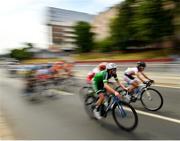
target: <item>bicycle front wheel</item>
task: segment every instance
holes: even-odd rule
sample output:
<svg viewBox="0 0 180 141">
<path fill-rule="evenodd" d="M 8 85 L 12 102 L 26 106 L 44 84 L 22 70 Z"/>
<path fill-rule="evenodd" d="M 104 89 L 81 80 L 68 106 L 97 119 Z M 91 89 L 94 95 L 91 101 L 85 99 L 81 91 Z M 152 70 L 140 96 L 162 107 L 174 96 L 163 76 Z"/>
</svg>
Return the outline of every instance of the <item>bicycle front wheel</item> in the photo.
<svg viewBox="0 0 180 141">
<path fill-rule="evenodd" d="M 147 89 L 142 91 L 141 98 L 140 97 L 141 102 L 145 109 L 152 111 L 156 111 L 160 109 L 163 105 L 163 98 L 161 94 L 156 90 L 152 88 L 147 88 Z"/>
<path fill-rule="evenodd" d="M 135 129 L 137 127 L 138 123 L 138 117 L 136 112 L 134 108 L 129 104 L 125 102 L 122 101 L 120 102 L 119 103 L 114 105 L 112 111 L 113 117 L 115 121 L 115 122 L 118 126 L 119 127 L 124 130 L 127 131 L 131 131 Z"/>
</svg>

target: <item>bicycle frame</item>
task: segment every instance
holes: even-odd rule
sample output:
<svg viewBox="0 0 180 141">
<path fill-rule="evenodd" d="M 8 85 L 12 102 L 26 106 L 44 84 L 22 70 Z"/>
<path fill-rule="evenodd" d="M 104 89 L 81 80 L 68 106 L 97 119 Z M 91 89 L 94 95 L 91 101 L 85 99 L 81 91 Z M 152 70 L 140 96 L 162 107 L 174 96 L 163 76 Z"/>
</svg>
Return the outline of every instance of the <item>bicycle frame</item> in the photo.
<svg viewBox="0 0 180 141">
<path fill-rule="evenodd" d="M 121 115 L 124 117 L 126 116 L 126 114 L 121 104 L 120 103 L 120 99 L 118 97 L 114 96 L 110 95 L 112 96 L 108 96 L 108 99 L 106 99 L 106 102 L 108 102 L 108 104 L 105 110 L 104 117 L 106 117 L 108 112 L 111 110 L 112 110 L 113 106 L 116 104 L 118 104 L 118 106 L 120 110 Z"/>
<path fill-rule="evenodd" d="M 146 84 L 142 84 L 137 88 L 138 90 L 138 92 L 134 94 L 138 95 L 136 97 L 136 98 L 140 97 L 142 95 L 142 91 L 146 91 L 147 93 L 147 95 L 151 100 L 151 96 L 147 91 L 147 88 L 151 86 L 152 84 L 150 81 Z"/>
</svg>

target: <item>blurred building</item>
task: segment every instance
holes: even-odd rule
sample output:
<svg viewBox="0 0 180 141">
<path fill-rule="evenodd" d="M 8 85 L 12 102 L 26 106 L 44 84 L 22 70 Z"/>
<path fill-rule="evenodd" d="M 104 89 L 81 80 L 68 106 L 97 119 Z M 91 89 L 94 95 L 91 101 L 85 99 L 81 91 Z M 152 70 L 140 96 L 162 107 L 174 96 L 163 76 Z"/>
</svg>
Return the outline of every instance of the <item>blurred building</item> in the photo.
<svg viewBox="0 0 180 141">
<path fill-rule="evenodd" d="M 49 35 L 50 49 L 53 50 L 57 48 L 58 48 L 63 51 L 71 51 L 75 49 L 76 47 L 77 46 L 73 43 L 75 42 L 74 37 L 75 37 L 73 27 L 74 26 L 76 22 L 80 21 L 91 22 L 94 17 L 95 16 L 90 14 L 74 11 L 68 10 L 56 8 L 50 7 L 48 7 L 47 14 L 47 23 L 49 31 Z"/>
<path fill-rule="evenodd" d="M 96 16 L 95 17 L 92 23 L 92 28 L 93 26 L 92 32 L 96 33 L 95 34 L 95 39 L 97 40 L 101 40 L 109 36 L 110 34 L 110 27 L 109 27 L 111 22 L 114 17 L 116 17 L 117 13 L 117 7 L 116 5 L 112 7 L 111 7 L 108 9 L 102 12 L 101 12 Z"/>
</svg>

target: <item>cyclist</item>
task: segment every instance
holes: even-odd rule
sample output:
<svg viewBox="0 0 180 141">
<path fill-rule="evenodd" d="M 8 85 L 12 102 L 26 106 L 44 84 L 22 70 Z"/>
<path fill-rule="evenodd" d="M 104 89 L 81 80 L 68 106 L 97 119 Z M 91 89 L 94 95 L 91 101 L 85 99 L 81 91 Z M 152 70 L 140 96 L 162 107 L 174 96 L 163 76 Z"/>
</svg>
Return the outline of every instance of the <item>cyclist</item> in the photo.
<svg viewBox="0 0 180 141">
<path fill-rule="evenodd" d="M 38 80 L 45 81 L 52 77 L 51 74 L 50 69 L 51 65 L 47 65 L 49 64 L 42 66 L 42 68 L 37 70 L 36 73 L 36 79 Z"/>
<path fill-rule="evenodd" d="M 146 67 L 146 63 L 144 62 L 138 62 L 136 67 L 126 69 L 124 75 L 124 79 L 128 84 L 129 85 L 128 88 L 128 92 L 131 94 L 135 88 L 137 88 L 142 81 L 144 84 L 148 81 L 145 80 L 149 80 L 153 82 L 155 81 L 153 80 L 152 80 L 144 74 L 144 70 Z M 146 79 L 141 78 L 143 77 Z"/>
<path fill-rule="evenodd" d="M 63 68 L 65 73 L 68 77 L 72 77 L 73 75 L 72 68 L 73 70 L 74 64 L 73 62 L 64 62 Z"/>
<path fill-rule="evenodd" d="M 96 73 L 97 73 L 106 69 L 106 67 L 107 63 L 105 62 L 100 63 L 98 66 L 97 66 L 90 72 L 88 74 L 86 78 L 86 82 L 89 84 L 93 83 L 92 82 L 92 80 Z"/>
<path fill-rule="evenodd" d="M 103 103 L 105 98 L 103 93 L 105 88 L 106 91 L 107 89 L 107 92 L 112 93 L 120 98 L 121 98 L 123 97 L 119 94 L 120 93 L 116 91 L 107 84 L 109 83 L 107 83 L 110 78 L 114 77 L 114 78 L 120 87 L 121 87 L 125 90 L 127 90 L 124 86 L 124 85 L 120 83 L 117 77 L 117 72 L 116 74 L 117 66 L 117 65 L 113 63 L 109 63 L 106 65 L 106 69 L 108 70 L 101 71 L 94 76 L 93 81 L 93 88 L 95 91 L 97 95 L 98 93 L 98 99 L 96 103 L 95 108 L 93 111 L 94 115 L 97 119 L 101 119 L 102 117 L 100 115 L 100 105 Z"/>
<path fill-rule="evenodd" d="M 54 78 L 59 77 L 60 71 L 64 70 L 63 69 L 64 62 L 63 61 L 59 61 L 59 62 L 54 63 L 50 69 L 50 71 Z"/>
</svg>

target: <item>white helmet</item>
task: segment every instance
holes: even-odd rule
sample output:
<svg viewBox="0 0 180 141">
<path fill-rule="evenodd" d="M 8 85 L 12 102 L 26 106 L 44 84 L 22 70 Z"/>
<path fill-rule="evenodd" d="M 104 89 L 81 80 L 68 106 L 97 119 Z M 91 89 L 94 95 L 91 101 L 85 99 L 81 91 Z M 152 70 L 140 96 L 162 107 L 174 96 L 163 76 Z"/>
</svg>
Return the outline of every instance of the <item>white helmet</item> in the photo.
<svg viewBox="0 0 180 141">
<path fill-rule="evenodd" d="M 106 66 L 106 67 L 108 70 L 113 69 L 117 69 L 117 65 L 114 63 L 108 63 Z"/>
</svg>

